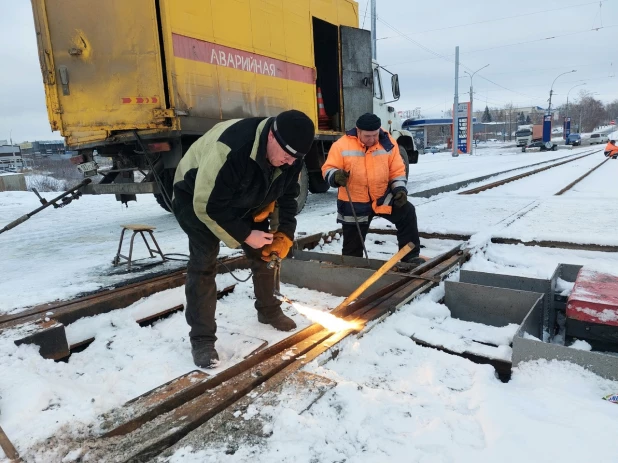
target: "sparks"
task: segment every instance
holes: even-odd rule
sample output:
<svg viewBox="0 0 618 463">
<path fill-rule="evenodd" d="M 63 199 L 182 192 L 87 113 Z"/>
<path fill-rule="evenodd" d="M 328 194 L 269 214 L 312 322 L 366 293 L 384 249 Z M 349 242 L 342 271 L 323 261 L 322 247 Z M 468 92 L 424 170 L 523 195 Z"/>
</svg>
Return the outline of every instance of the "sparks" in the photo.
<svg viewBox="0 0 618 463">
<path fill-rule="evenodd" d="M 350 322 L 341 319 L 329 313 L 321 311 L 316 309 L 303 306 L 297 303 L 293 303 L 292 306 L 300 313 L 312 321 L 321 325 L 325 328 L 331 331 L 336 332 L 352 329 L 356 329 L 360 326 L 356 323 Z"/>
</svg>

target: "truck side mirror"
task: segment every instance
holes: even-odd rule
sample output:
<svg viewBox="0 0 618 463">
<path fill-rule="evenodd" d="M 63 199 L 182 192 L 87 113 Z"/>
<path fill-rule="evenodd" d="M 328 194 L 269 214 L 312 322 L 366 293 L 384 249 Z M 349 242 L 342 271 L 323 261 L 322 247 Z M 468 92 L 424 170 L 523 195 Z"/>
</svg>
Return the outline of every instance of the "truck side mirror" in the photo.
<svg viewBox="0 0 618 463">
<path fill-rule="evenodd" d="M 397 101 L 400 97 L 400 92 L 398 76 L 399 75 L 395 74 L 391 77 L 392 90 L 393 98 Z"/>
</svg>

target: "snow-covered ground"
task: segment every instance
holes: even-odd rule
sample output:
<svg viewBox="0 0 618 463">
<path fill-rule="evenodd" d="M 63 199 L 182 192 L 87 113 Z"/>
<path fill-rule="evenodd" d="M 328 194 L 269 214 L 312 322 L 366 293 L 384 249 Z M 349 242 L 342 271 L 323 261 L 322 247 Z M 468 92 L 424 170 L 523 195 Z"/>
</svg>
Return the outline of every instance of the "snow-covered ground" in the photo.
<svg viewBox="0 0 618 463">
<path fill-rule="evenodd" d="M 336 361 L 309 365 L 310 371 L 333 379 L 339 384 L 302 415 L 282 406 L 257 412 L 272 419 L 272 436 L 263 447 L 242 447 L 232 456 L 217 448 L 178 450 L 170 462 L 233 461 L 417 461 L 422 462 L 511 461 L 588 461 L 592 453 L 598 461 L 618 461 L 618 444 L 612 433 L 618 408 L 601 398 L 618 390 L 618 382 L 607 381 L 568 363 L 527 363 L 515 370 L 511 382 L 502 384 L 488 367 L 416 345 L 409 337 L 440 329 L 445 337 L 478 328 L 453 322 L 444 306 L 435 303 L 444 295 L 442 287 L 405 307 L 363 337 L 346 340 Z M 95 336 L 95 342 L 64 364 L 42 359 L 33 346 L 15 346 L 9 335 L 0 336 L 0 424 L 23 454 L 34 450 L 47 438 L 80 427 L 97 426 L 97 416 L 150 389 L 193 369 L 183 313 L 179 313 L 143 329 L 134 320 L 160 309 L 184 303 L 183 287 L 150 296 L 126 309 L 78 321 L 66 327 L 71 344 Z M 549 277 L 558 263 L 573 263 L 616 274 L 618 254 L 489 244 L 491 236 L 618 245 L 615 178 L 618 173 L 618 161 L 610 160 L 563 196 L 552 195 L 605 157 L 600 153 L 477 195 L 444 194 L 430 199 L 414 198 L 421 232 L 473 234 L 472 245 L 484 245 L 463 268 L 509 274 Z M 0 314 L 16 312 L 32 305 L 70 297 L 127 279 L 110 264 L 116 252 L 121 223 L 146 223 L 157 227 L 155 234 L 164 253 L 187 253 L 187 240 L 172 216 L 161 209 L 151 196 L 139 196 L 139 202 L 123 208 L 112 196 L 86 196 L 62 209 L 48 209 L 0 237 L 2 253 L 0 287 Z M 448 152 L 421 156 L 418 164 L 411 166 L 409 189 L 413 192 L 584 151 L 587 147 L 548 153 L 522 153 L 515 148 L 488 147 L 471 156 L 452 158 Z M 258 323 L 253 306 L 251 282 L 240 284 L 218 304 L 219 344 L 223 369 L 266 342 L 272 343 L 286 336 Z M 298 231 L 307 234 L 336 229 L 336 190 L 310 197 L 299 219 Z M 40 205 L 33 193 L 0 192 L 0 227 Z M 283 294 L 323 311 L 335 307 L 343 298 L 282 284 Z M 397 251 L 396 238 L 389 235 L 368 235 L 369 256 L 385 260 Z M 447 240 L 422 240 L 422 254 L 432 257 L 458 244 Z M 502 346 L 506 357 L 512 329 L 506 328 L 483 335 Z M 310 322 L 292 307 L 284 307 L 301 328 Z M 322 252 L 340 253 L 341 241 L 322 245 Z M 230 275 L 220 275 L 217 283 L 222 287 L 234 283 Z M 136 241 L 136 256 L 146 258 L 143 243 Z M 384 229 L 391 224 L 380 218 L 372 226 Z M 183 265 L 175 261 L 157 270 Z M 222 256 L 238 252 L 222 248 Z"/>
<path fill-rule="evenodd" d="M 177 445 L 178 449 L 167 461 L 173 463 L 229 462 L 412 462 L 441 463 L 548 462 L 616 461 L 618 443 L 612 438 L 618 407 L 600 399 L 616 390 L 618 384 L 598 377 L 581 368 L 568 363 L 539 361 L 527 363 L 514 370 L 512 379 L 506 385 L 496 379 L 492 368 L 416 345 L 410 338 L 420 320 L 430 318 L 429 311 L 421 316 L 415 315 L 441 295 L 439 290 L 404 308 L 371 331 L 361 339 L 354 338 L 347 340 L 336 359 L 320 367 L 314 361 L 308 371 L 330 378 L 338 384 L 308 410 L 301 413 L 284 403 L 276 407 L 266 407 L 246 413 L 248 419 L 257 414 L 273 434 L 259 443 L 248 443 L 229 453 L 227 445 L 193 442 L 188 438 Z M 434 317 L 445 315 L 434 310 Z"/>
</svg>

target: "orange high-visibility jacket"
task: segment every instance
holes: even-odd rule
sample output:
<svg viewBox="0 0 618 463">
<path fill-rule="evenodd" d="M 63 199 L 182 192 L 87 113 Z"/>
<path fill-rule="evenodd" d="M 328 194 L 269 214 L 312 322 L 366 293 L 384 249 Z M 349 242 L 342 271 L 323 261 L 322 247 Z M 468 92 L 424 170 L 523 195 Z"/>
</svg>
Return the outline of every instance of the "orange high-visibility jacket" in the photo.
<svg viewBox="0 0 618 463">
<path fill-rule="evenodd" d="M 608 142 L 604 150 L 604 154 L 607 156 L 611 157 L 612 156 L 618 155 L 618 146 Z"/>
<path fill-rule="evenodd" d="M 334 173 L 338 170 L 342 169 L 349 172 L 348 186 L 355 211 L 359 221 L 366 222 L 372 211 L 376 214 L 391 214 L 393 195 L 402 189 L 407 195 L 405 167 L 396 143 L 388 133 L 380 129 L 379 142 L 375 145 L 369 148 L 362 144 L 358 138 L 356 129 L 352 129 L 331 146 L 327 159 L 322 168 L 323 177 L 332 187 L 337 187 L 334 181 Z M 338 193 L 338 223 L 353 223 L 354 220 L 345 187 L 340 187 Z"/>
</svg>

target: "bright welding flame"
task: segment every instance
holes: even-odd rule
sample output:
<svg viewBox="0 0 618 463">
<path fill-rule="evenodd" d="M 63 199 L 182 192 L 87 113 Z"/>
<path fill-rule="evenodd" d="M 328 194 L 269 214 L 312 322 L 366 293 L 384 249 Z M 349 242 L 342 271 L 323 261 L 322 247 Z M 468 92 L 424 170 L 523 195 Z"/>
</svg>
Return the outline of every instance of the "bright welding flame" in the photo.
<svg viewBox="0 0 618 463">
<path fill-rule="evenodd" d="M 360 326 L 357 323 L 345 321 L 329 313 L 321 311 L 316 309 L 303 306 L 297 303 L 292 303 L 293 307 L 300 313 L 312 321 L 321 325 L 329 331 L 337 332 L 352 329 L 356 329 Z"/>
</svg>

